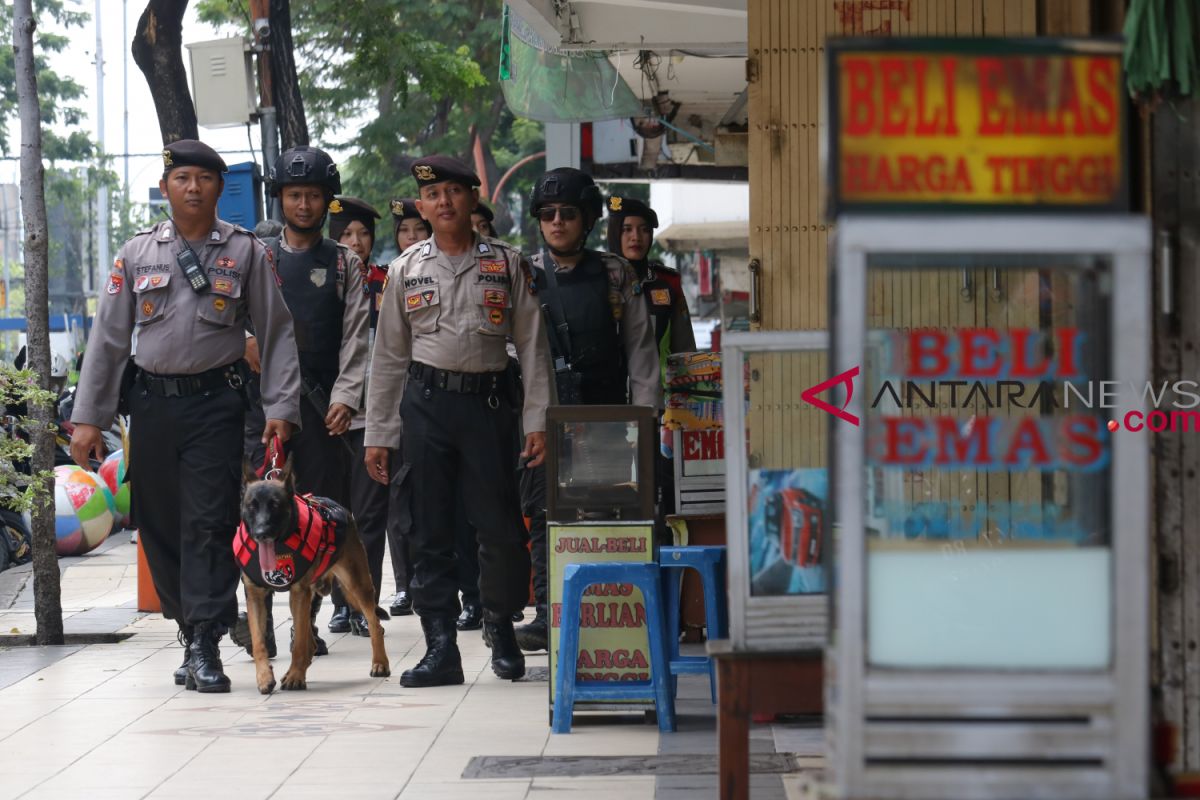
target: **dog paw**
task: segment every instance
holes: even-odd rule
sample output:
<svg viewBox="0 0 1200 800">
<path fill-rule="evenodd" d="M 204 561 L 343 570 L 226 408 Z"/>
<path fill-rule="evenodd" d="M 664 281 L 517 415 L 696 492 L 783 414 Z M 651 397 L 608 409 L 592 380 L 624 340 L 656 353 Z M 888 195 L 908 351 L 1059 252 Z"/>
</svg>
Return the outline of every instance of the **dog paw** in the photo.
<svg viewBox="0 0 1200 800">
<path fill-rule="evenodd" d="M 263 684 L 262 683 L 258 684 L 258 689 L 260 694 L 267 695 L 271 694 L 275 690 L 276 682 L 272 679 L 270 682 Z"/>
<path fill-rule="evenodd" d="M 370 674 L 371 677 L 384 678 L 389 677 L 391 673 L 389 665 L 378 663 L 373 663 L 371 667 Z"/>
<path fill-rule="evenodd" d="M 303 675 L 299 675 L 289 671 L 284 677 L 281 684 L 282 690 L 306 690 L 306 680 Z"/>
</svg>

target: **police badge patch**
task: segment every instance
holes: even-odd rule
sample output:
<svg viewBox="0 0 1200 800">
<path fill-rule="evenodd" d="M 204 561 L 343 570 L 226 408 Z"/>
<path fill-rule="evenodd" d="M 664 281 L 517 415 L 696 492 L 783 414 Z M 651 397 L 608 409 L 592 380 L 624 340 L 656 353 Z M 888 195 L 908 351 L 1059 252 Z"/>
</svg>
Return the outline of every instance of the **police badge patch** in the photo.
<svg viewBox="0 0 1200 800">
<path fill-rule="evenodd" d="M 666 306 L 670 305 L 670 294 L 668 289 L 659 288 L 650 290 L 650 295 L 652 304 L 658 306 Z"/>
<path fill-rule="evenodd" d="M 310 280 L 315 287 L 320 288 L 324 286 L 327 281 L 327 268 L 310 269 Z"/>
<path fill-rule="evenodd" d="M 107 294 L 112 295 L 119 294 L 122 290 L 124 281 L 122 276 L 114 273 L 109 276 L 110 278 L 106 290 Z"/>
</svg>

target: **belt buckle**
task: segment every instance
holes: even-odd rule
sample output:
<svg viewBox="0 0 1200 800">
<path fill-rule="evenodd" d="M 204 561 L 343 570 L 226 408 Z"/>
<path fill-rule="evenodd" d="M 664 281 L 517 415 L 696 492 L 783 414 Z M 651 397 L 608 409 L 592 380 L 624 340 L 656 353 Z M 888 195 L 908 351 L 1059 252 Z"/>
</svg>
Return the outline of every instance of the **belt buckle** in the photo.
<svg viewBox="0 0 1200 800">
<path fill-rule="evenodd" d="M 466 391 L 464 379 L 465 376 L 461 373 L 447 373 L 446 390 L 458 393 L 462 393 Z"/>
<path fill-rule="evenodd" d="M 441 371 L 435 370 L 433 373 L 433 383 L 438 389 L 446 390 L 448 387 L 450 373 L 446 371 Z"/>
</svg>

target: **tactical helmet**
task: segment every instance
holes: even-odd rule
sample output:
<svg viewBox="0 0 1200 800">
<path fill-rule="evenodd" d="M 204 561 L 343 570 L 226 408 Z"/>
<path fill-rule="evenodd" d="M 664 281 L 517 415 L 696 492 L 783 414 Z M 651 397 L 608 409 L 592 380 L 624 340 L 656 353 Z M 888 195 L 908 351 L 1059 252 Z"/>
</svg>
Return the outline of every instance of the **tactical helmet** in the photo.
<svg viewBox="0 0 1200 800">
<path fill-rule="evenodd" d="M 549 203 L 560 203 L 577 206 L 589 217 L 592 225 L 600 218 L 602 211 L 602 196 L 591 176 L 577 169 L 566 167 L 561 167 L 550 170 L 540 177 L 535 184 L 531 196 L 530 215 L 536 217 L 541 207 Z"/>
<path fill-rule="evenodd" d="M 340 175 L 336 165 L 328 154 L 318 148 L 306 146 L 296 146 L 281 153 L 271 170 L 268 179 L 271 196 L 279 196 L 284 185 L 313 185 L 323 187 L 328 200 L 341 193 Z"/>
</svg>

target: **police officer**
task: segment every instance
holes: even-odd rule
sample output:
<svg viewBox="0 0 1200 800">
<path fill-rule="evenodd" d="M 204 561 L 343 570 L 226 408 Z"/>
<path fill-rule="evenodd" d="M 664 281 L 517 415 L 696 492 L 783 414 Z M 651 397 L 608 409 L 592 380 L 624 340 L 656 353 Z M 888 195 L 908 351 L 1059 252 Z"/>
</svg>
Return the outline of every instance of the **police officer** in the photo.
<svg viewBox="0 0 1200 800">
<path fill-rule="evenodd" d="M 375 603 L 379 602 L 388 513 L 388 489 L 367 476 L 363 460 L 363 438 L 365 427 L 365 415 L 360 413 L 355 415 L 345 436 L 355 453 L 348 466 L 350 508 L 353 513 L 364 545 L 375 590 Z M 362 290 L 368 299 L 369 337 L 373 338 L 386 270 L 369 262 L 375 241 L 376 222 L 381 216 L 375 208 L 360 198 L 340 195 L 331 206 L 329 220 L 329 237 L 350 248 L 359 259 L 362 266 Z M 359 610 L 351 611 L 339 585 L 335 580 L 332 592 L 334 608 L 328 628 L 334 632 L 350 631 L 359 636 L 370 637 L 365 617 Z M 388 618 L 387 612 L 377 609 L 383 620 Z"/>
<path fill-rule="evenodd" d="M 360 258 L 347 247 L 323 236 L 325 219 L 341 188 L 339 171 L 329 155 L 317 148 L 299 145 L 280 154 L 269 174 L 269 191 L 278 198 L 285 226 L 280 237 L 263 242 L 273 255 L 280 280 L 281 291 L 294 320 L 301 375 L 301 430 L 289 444 L 298 491 L 329 498 L 345 506 L 351 505 L 346 478 L 353 449 L 343 437 L 362 403 L 369 347 L 369 298 L 364 292 L 363 267 Z M 311 607 L 314 621 L 320 607 L 319 600 Z M 326 649 L 318 637 L 317 654 Z"/>
<path fill-rule="evenodd" d="M 481 239 L 471 228 L 470 214 L 479 200 L 479 179 L 466 167 L 445 156 L 418 158 L 411 169 L 419 187 L 418 211 L 433 224 L 433 238 L 408 250 L 392 263 L 381 311 L 367 405 L 366 463 L 371 474 L 384 483 L 403 427 L 404 451 L 412 467 L 414 524 L 411 545 L 416 568 L 411 589 L 428 648 L 417 666 L 401 674 L 401 684 L 408 687 L 459 684 L 464 680 L 454 620 L 459 611 L 453 519 L 458 484 L 470 488 L 470 517 L 478 532 L 484 629 L 491 642 L 493 671 L 504 680 L 524 675 L 524 658 L 517 646 L 510 616 L 525 605 L 529 567 L 511 452 L 514 420 L 506 373 L 506 337 L 512 335 L 524 376 L 524 456 L 537 466 L 544 459 L 545 413 L 550 395 L 546 342 L 529 266 L 518 252 L 497 241 Z"/>
<path fill-rule="evenodd" d="M 530 213 L 538 219 L 545 248 L 532 258 L 539 298 L 545 310 L 560 404 L 624 404 L 629 402 L 656 407 L 662 404 L 652 327 L 633 267 L 621 257 L 584 248 L 587 237 L 603 212 L 600 193 L 590 176 L 574 168 L 557 168 L 546 173 L 534 184 Z M 526 470 L 522 479 L 525 510 L 530 517 L 536 610 L 535 619 L 517 629 L 518 642 L 524 650 L 542 650 L 547 648 L 547 549 L 544 469 Z"/>
<path fill-rule="evenodd" d="M 216 203 L 223 187 L 224 162 L 213 149 L 195 140 L 179 140 L 164 148 L 161 188 L 174 216 L 138 233 L 121 248 L 99 303 L 73 408 L 72 458 L 86 469 L 89 456 L 103 457 L 100 430 L 110 427 L 123 394 L 131 415 L 129 465 L 131 508 L 165 617 L 177 621 L 189 655 L 174 680 L 202 692 L 229 692 L 220 657 L 218 641 L 236 617 L 237 564 L 231 556 L 232 538 L 238 522 L 244 405 L 240 361 L 244 348 L 244 322 L 248 314 L 259 332 L 266 422 L 260 438 L 288 440 L 299 418 L 300 379 L 291 319 L 280 293 L 268 252 L 251 233 L 216 218 Z M 127 370 L 132 344 L 135 369 Z"/>
<path fill-rule="evenodd" d="M 494 226 L 494 213 L 490 207 L 481 201 L 471 214 L 472 226 L 481 237 L 498 238 Z"/>
<path fill-rule="evenodd" d="M 397 591 L 390 602 L 389 611 L 394 616 L 409 615 L 413 613 L 412 599 L 409 591 L 413 572 L 409 546 L 409 539 L 412 527 L 411 504 L 411 486 L 408 477 L 409 466 L 404 463 L 392 464 L 390 479 L 390 508 L 387 528 L 388 546 Z M 415 198 L 398 198 L 391 201 L 394 237 L 400 254 L 416 243 L 428 239 L 432 232 L 428 222 L 418 213 Z M 384 265 L 382 269 L 386 278 L 388 266 Z"/>
<path fill-rule="evenodd" d="M 609 251 L 625 258 L 632 264 L 642 285 L 642 293 L 653 321 L 660 365 L 660 381 L 665 393 L 667 358 L 670 354 L 695 351 L 696 345 L 680 273 L 656 260 L 648 260 L 648 254 L 653 243 L 653 232 L 659 225 L 656 212 L 644 202 L 635 198 L 613 195 L 608 198 L 608 216 L 607 242 Z M 671 460 L 656 447 L 657 499 L 659 533 L 666 533 L 665 516 L 674 512 L 674 472 Z"/>
</svg>

